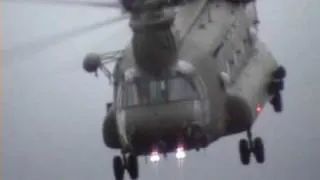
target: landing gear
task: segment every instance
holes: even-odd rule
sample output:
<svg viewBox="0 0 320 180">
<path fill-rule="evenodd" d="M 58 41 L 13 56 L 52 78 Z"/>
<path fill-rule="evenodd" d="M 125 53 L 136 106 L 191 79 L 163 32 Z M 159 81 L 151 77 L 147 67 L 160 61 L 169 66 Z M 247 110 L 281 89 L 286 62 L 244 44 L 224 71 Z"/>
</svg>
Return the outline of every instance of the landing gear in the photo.
<svg viewBox="0 0 320 180">
<path fill-rule="evenodd" d="M 243 165 L 248 165 L 250 162 L 250 153 L 249 144 L 247 140 L 243 139 L 242 138 L 239 142 L 239 149 L 240 155 L 240 159 Z"/>
<path fill-rule="evenodd" d="M 273 107 L 274 111 L 278 113 L 281 112 L 282 112 L 283 108 L 282 98 L 281 91 L 283 91 L 284 87 L 284 79 L 286 76 L 286 71 L 284 67 L 283 66 L 279 66 L 272 74 L 272 79 L 268 87 L 268 93 L 272 96 L 273 96 L 271 100 L 270 99 L 270 103 Z"/>
<path fill-rule="evenodd" d="M 138 161 L 137 156 L 131 155 L 129 155 L 127 161 L 127 169 L 129 174 L 132 180 L 133 179 L 137 179 L 139 175 L 138 172 L 139 172 L 138 169 Z"/>
<path fill-rule="evenodd" d="M 253 152 L 255 156 L 256 161 L 260 164 L 264 163 L 265 159 L 264 145 L 262 139 L 260 137 L 256 137 L 254 140 L 254 143 Z"/>
<path fill-rule="evenodd" d="M 115 156 L 113 159 L 113 168 L 114 172 L 115 180 L 123 180 L 124 176 L 124 173 L 125 167 L 121 157 L 119 156 Z"/>
<path fill-rule="evenodd" d="M 281 95 L 279 91 L 277 94 L 276 92 L 270 102 L 273 107 L 274 111 L 278 113 L 281 112 L 282 112 L 283 108 L 282 100 L 282 96 Z"/>
<path fill-rule="evenodd" d="M 250 156 L 252 152 L 255 157 L 256 161 L 260 164 L 264 163 L 265 159 L 264 145 L 262 139 L 259 137 L 254 138 L 254 140 L 252 140 L 252 134 L 250 130 L 248 130 L 247 133 L 248 139 L 241 139 L 239 142 L 239 150 L 241 163 L 244 165 L 248 165 L 250 162 Z"/>
<path fill-rule="evenodd" d="M 113 159 L 113 168 L 114 172 L 115 180 L 122 180 L 124 179 L 124 175 L 126 169 L 131 179 L 137 179 L 139 175 L 138 163 L 138 159 L 137 156 L 131 154 L 126 157 L 124 153 L 121 158 L 121 156 L 115 156 Z"/>
</svg>

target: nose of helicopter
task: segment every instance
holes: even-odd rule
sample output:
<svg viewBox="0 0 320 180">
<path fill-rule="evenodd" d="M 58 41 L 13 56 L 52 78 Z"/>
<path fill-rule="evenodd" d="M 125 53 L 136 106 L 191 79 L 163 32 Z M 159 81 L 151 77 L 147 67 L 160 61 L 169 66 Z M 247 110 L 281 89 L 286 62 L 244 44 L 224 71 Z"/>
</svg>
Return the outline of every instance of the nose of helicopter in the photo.
<svg viewBox="0 0 320 180">
<path fill-rule="evenodd" d="M 180 139 L 184 131 L 183 130 L 189 125 L 193 123 L 201 120 L 201 114 L 203 110 L 200 107 L 200 101 L 184 101 L 182 102 L 172 103 L 163 105 L 159 105 L 139 107 L 131 108 L 126 110 L 126 126 L 127 134 L 130 140 L 132 145 L 136 147 L 148 147 L 152 146 L 155 142 L 164 141 L 169 146 L 175 146 L 178 139 Z"/>
</svg>

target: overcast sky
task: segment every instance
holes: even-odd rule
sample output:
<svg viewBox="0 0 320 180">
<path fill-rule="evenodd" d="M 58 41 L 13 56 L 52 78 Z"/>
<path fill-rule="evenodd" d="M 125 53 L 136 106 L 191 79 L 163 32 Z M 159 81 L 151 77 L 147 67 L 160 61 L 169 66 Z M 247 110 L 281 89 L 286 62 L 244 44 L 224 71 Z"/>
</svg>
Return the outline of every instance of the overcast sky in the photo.
<svg viewBox="0 0 320 180">
<path fill-rule="evenodd" d="M 119 152 L 109 150 L 103 145 L 101 131 L 102 119 L 105 114 L 105 102 L 111 100 L 112 90 L 103 76 L 98 79 L 82 71 L 82 60 L 86 53 L 91 51 L 100 52 L 119 49 L 131 38 L 126 20 L 112 26 L 108 26 L 56 44 L 46 49 L 25 47 L 20 45 L 36 39 L 61 33 L 76 28 L 97 23 L 118 14 L 117 10 L 78 7 L 17 4 L 3 3 L 4 25 L 2 26 L 4 34 L 3 50 L 7 52 L 3 54 L 4 91 L 3 154 L 3 180 L 12 180 L 113 180 L 112 167 L 112 156 Z M 318 8 L 320 4 L 319 0 L 260 0 L 259 7 L 261 37 L 268 45 L 278 59 L 288 70 L 288 78 L 285 85 L 284 100 L 284 114 L 275 114 L 269 104 L 259 118 L 253 129 L 254 134 L 264 138 L 266 149 L 266 163 L 260 166 L 254 162 L 248 167 L 241 166 L 238 151 L 238 141 L 244 134 L 223 138 L 209 147 L 205 153 L 189 153 L 183 169 L 179 169 L 173 157 L 166 162 L 162 161 L 157 169 L 141 160 L 141 180 L 155 180 L 166 179 L 193 180 L 199 178 L 206 180 L 216 179 L 223 180 L 237 179 L 260 180 L 320 180 L 320 110 L 319 106 L 320 96 L 319 70 L 320 64 L 320 19 Z"/>
</svg>

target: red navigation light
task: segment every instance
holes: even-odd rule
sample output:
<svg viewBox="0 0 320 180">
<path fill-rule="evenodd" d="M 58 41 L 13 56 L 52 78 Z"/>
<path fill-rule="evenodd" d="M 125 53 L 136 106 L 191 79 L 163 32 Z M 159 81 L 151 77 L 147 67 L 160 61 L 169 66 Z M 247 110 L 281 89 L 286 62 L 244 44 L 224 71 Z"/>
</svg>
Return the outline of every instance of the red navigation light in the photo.
<svg viewBox="0 0 320 180">
<path fill-rule="evenodd" d="M 257 104 L 256 109 L 256 110 L 259 114 L 262 110 L 262 108 L 260 104 Z"/>
</svg>

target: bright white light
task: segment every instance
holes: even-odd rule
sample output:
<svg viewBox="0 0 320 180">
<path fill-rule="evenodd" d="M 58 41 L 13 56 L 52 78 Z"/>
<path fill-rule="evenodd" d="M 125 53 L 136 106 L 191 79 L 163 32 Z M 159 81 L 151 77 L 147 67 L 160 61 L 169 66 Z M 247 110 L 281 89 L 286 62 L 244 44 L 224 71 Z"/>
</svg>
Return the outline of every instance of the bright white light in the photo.
<svg viewBox="0 0 320 180">
<path fill-rule="evenodd" d="M 177 149 L 176 156 L 177 159 L 184 159 L 186 156 L 186 154 L 183 148 L 182 147 L 178 147 Z"/>
<path fill-rule="evenodd" d="M 150 157 L 150 161 L 152 162 L 156 162 L 160 161 L 160 157 L 158 153 L 159 152 L 152 152 Z"/>
</svg>

